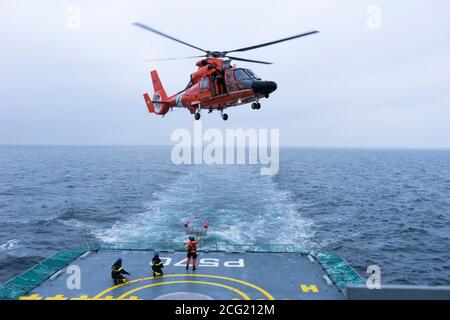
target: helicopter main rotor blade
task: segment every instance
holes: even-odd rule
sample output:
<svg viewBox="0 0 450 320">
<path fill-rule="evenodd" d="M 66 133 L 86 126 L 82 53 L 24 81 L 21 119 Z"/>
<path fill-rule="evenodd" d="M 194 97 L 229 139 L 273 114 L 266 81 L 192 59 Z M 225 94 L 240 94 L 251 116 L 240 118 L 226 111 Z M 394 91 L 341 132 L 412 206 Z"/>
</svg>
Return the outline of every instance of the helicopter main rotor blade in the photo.
<svg viewBox="0 0 450 320">
<path fill-rule="evenodd" d="M 198 56 L 182 57 L 180 57 L 165 58 L 147 59 L 142 61 L 145 62 L 149 62 L 164 61 L 181 60 L 189 59 L 200 58 L 204 58 L 205 56 L 206 55 L 202 55 Z"/>
<path fill-rule="evenodd" d="M 269 62 L 254 60 L 247 59 L 235 57 L 230 56 L 226 56 L 232 60 L 248 62 L 262 64 L 270 65 L 274 63 Z"/>
<path fill-rule="evenodd" d="M 225 52 L 227 55 L 227 53 L 238 52 L 242 52 L 252 50 L 259 48 L 276 44 L 283 42 L 288 41 L 302 37 L 303 37 L 314 34 L 319 33 L 319 31 L 312 31 L 310 32 L 309 32 L 297 35 L 282 39 L 266 43 L 252 46 L 248 47 L 246 47 Z"/>
<path fill-rule="evenodd" d="M 166 34 L 148 26 L 138 22 L 134 23 L 133 24 L 133 25 L 152 32 L 164 37 L 172 40 L 185 45 L 204 52 L 207 53 L 208 53 L 208 51 L 178 39 Z"/>
</svg>

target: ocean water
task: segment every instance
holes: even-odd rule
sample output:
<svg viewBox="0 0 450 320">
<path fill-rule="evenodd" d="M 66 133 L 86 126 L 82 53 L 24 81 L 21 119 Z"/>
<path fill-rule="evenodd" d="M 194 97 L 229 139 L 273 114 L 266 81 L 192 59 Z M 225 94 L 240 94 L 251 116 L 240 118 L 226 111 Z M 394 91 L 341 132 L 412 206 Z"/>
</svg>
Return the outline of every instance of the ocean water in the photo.
<svg viewBox="0 0 450 320">
<path fill-rule="evenodd" d="M 198 212 L 210 221 L 209 242 L 292 244 L 331 251 L 348 260 L 361 275 L 365 276 L 367 267 L 375 264 L 381 267 L 383 284 L 449 285 L 450 273 L 450 151 L 310 149 L 281 149 L 280 172 L 274 177 L 260 176 L 259 166 L 174 166 L 170 160 L 170 147 L 0 146 L 0 282 L 4 282 L 59 250 L 88 242 L 121 242 L 184 241 L 183 221 Z"/>
</svg>

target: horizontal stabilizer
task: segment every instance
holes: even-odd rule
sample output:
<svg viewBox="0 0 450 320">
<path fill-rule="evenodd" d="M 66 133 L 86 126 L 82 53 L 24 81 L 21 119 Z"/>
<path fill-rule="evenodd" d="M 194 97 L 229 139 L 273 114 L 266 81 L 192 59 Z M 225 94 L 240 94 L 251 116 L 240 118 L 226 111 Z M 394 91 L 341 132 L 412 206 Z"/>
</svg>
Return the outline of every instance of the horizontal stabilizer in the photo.
<svg viewBox="0 0 450 320">
<path fill-rule="evenodd" d="M 155 113 L 154 105 L 152 100 L 150 98 L 147 92 L 146 94 L 145 92 L 144 97 L 149 113 Z"/>
</svg>

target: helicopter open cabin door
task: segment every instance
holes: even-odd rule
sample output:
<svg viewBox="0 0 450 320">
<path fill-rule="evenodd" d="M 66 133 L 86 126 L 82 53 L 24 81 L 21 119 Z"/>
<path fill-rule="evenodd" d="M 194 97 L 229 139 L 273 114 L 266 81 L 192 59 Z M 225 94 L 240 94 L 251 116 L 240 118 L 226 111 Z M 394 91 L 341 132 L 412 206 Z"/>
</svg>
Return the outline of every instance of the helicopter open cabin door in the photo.
<svg viewBox="0 0 450 320">
<path fill-rule="evenodd" d="M 235 79 L 233 69 L 227 69 L 225 73 L 225 81 L 228 92 L 234 92 L 238 90 Z"/>
</svg>

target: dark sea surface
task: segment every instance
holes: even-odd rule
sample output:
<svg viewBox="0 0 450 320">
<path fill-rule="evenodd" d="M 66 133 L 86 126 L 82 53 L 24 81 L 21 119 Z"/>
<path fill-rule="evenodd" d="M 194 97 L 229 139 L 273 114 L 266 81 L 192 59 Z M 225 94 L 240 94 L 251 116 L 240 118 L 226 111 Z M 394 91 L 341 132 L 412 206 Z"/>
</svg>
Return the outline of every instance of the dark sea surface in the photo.
<svg viewBox="0 0 450 320">
<path fill-rule="evenodd" d="M 171 147 L 90 147 L 0 146 L 0 282 L 4 282 L 60 250 L 88 242 L 144 242 L 185 240 L 182 224 L 184 220 L 198 212 L 210 221 L 209 241 L 218 242 L 290 244 L 331 251 L 348 260 L 362 276 L 366 276 L 366 267 L 375 264 L 381 266 L 383 284 L 450 285 L 450 151 L 311 149 L 281 149 L 280 172 L 274 177 L 260 176 L 259 166 L 174 166 L 170 159 Z"/>
</svg>

